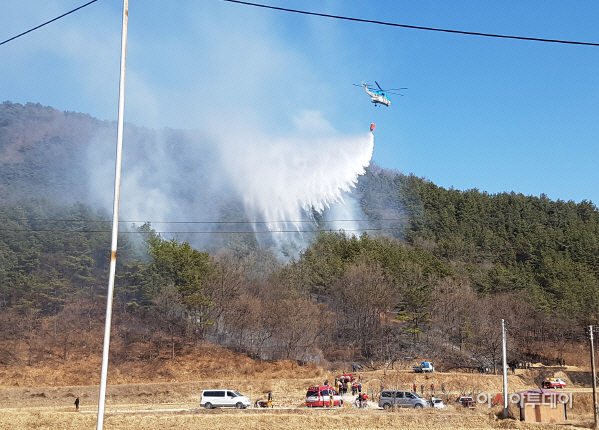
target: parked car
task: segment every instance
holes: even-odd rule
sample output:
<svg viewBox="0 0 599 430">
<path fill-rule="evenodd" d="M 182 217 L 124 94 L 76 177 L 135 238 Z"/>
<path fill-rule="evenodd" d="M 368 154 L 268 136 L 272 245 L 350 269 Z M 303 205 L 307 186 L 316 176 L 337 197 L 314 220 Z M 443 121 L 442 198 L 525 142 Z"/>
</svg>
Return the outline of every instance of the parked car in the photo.
<svg viewBox="0 0 599 430">
<path fill-rule="evenodd" d="M 413 365 L 413 369 L 415 373 L 430 373 L 434 372 L 434 366 L 432 362 L 424 361 L 423 362 L 417 363 Z"/>
<path fill-rule="evenodd" d="M 565 388 L 567 384 L 566 383 L 564 379 L 560 378 L 546 378 L 542 383 L 542 388 L 548 388 L 546 389 L 553 388 Z"/>
<path fill-rule="evenodd" d="M 309 387 L 306 396 L 306 407 L 326 407 L 330 406 L 330 395 L 332 392 L 333 398 L 333 406 L 343 406 L 343 397 L 332 387 L 323 385 L 321 386 L 315 386 Z"/>
<path fill-rule="evenodd" d="M 464 407 L 473 408 L 476 406 L 476 402 L 474 400 L 471 396 L 460 396 L 456 399 L 456 403 L 460 403 Z"/>
<path fill-rule="evenodd" d="M 444 409 L 447 407 L 444 403 L 442 399 L 437 397 L 432 397 L 431 400 L 431 405 L 433 408 L 440 409 Z"/>
<path fill-rule="evenodd" d="M 209 409 L 220 407 L 234 407 L 238 409 L 244 409 L 252 404 L 251 403 L 250 399 L 234 390 L 216 389 L 212 390 L 203 390 L 201 397 L 200 406 Z"/>
<path fill-rule="evenodd" d="M 389 409 L 395 406 L 405 408 L 413 408 L 417 409 L 430 406 L 429 402 L 414 392 L 401 390 L 385 390 L 381 392 L 380 400 L 378 404 L 380 408 Z"/>
</svg>

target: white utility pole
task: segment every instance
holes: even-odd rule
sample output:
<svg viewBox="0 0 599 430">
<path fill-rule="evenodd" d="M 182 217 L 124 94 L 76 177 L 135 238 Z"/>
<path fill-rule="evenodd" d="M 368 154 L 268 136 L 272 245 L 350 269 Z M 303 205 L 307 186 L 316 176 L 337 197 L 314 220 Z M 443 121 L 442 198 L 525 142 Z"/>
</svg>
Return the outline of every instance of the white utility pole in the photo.
<svg viewBox="0 0 599 430">
<path fill-rule="evenodd" d="M 502 342 L 503 364 L 503 390 L 504 410 L 503 414 L 504 418 L 508 418 L 508 388 L 507 367 L 506 336 L 505 325 L 505 321 L 506 320 L 502 319 Z"/>
<path fill-rule="evenodd" d="M 114 287 L 118 231 L 120 192 L 124 119 L 124 104 L 125 82 L 126 56 L 128 17 L 128 0 L 123 0 L 122 36 L 121 41 L 120 75 L 119 92 L 118 116 L 117 133 L 117 147 L 115 173 L 114 196 L 110 266 L 109 280 L 108 285 L 106 315 L 100 388 L 97 421 L 97 430 L 103 430 L 104 413 L 106 392 L 109 349 Z"/>
<path fill-rule="evenodd" d="M 594 328 L 591 324 L 589 327 L 590 341 L 591 363 L 591 371 L 593 394 L 593 405 L 594 423 L 593 428 L 598 429 L 599 427 L 597 405 L 597 399 L 596 394 L 597 388 L 595 362 L 594 353 L 593 330 Z"/>
</svg>

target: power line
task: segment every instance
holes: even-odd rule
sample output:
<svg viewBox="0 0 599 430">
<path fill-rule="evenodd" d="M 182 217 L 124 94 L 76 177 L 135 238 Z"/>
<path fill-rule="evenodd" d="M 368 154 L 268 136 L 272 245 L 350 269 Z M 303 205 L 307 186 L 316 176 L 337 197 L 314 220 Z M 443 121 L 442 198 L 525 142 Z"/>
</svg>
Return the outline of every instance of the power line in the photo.
<svg viewBox="0 0 599 430">
<path fill-rule="evenodd" d="M 411 25 L 394 23 L 343 16 L 319 13 L 293 9 L 272 6 L 237 0 L 223 0 L 223 1 L 257 7 L 282 11 L 329 18 L 381 25 L 405 28 L 448 33 L 508 39 L 554 43 L 591 46 L 599 47 L 599 43 L 585 42 L 565 40 L 506 35 L 498 34 L 455 30 Z"/>
<path fill-rule="evenodd" d="M 388 222 L 405 221 L 397 218 L 375 219 L 377 220 L 359 219 L 309 220 L 285 221 L 119 221 L 119 224 L 157 224 L 218 225 L 251 225 L 256 226 L 274 224 L 299 224 L 303 223 L 318 224 L 351 222 L 355 223 L 364 222 L 374 223 L 375 222 Z M 395 227 L 366 227 L 362 228 L 344 229 L 346 228 L 330 229 L 318 228 L 313 230 L 299 229 L 285 230 L 281 229 L 275 230 L 241 230 L 185 231 L 169 231 L 152 229 L 151 231 L 120 231 L 119 234 L 146 234 L 150 233 L 165 234 L 237 234 L 256 233 L 260 234 L 267 233 L 302 233 L 335 232 L 339 231 L 348 232 L 373 232 L 380 231 L 401 230 L 401 228 Z M 36 228 L 31 229 L 17 228 L 0 228 L 0 232 L 23 232 L 40 233 L 45 232 L 68 233 L 109 233 L 111 230 L 85 230 L 74 228 L 70 229 Z M 106 224 L 112 222 L 108 220 L 55 219 L 43 218 L 0 218 L 0 222 L 11 221 L 63 222 L 94 224 Z"/>
<path fill-rule="evenodd" d="M 328 14 L 307 11 L 266 5 L 238 0 L 223 0 L 223 1 L 268 9 L 328 18 L 380 25 L 420 30 L 449 33 L 497 38 L 542 42 L 589 46 L 599 47 L 599 43 L 575 41 L 569 40 L 553 39 L 530 37 L 499 34 L 477 32 L 411 25 L 394 23 L 376 20 L 371 20 L 359 18 Z M 81 9 L 99 0 L 92 0 L 87 3 L 55 18 L 8 39 L 0 43 L 2 45 L 16 39 Z"/>
<path fill-rule="evenodd" d="M 44 23 L 37 26 L 17 35 L 2 42 L 0 42 L 0 45 L 2 45 L 18 38 L 27 34 L 44 26 L 60 19 L 85 7 L 99 0 L 92 0 L 87 3 L 57 17 Z"/>
<path fill-rule="evenodd" d="M 159 231 L 155 231 L 150 232 L 140 231 L 119 231 L 119 234 L 146 234 L 150 233 L 167 234 L 248 234 L 279 233 L 307 233 L 330 232 L 360 232 L 379 231 L 402 230 L 401 228 L 391 227 L 388 228 L 366 228 L 350 229 L 328 230 L 323 229 L 307 230 L 277 230 L 245 231 Z M 0 231 L 13 232 L 37 233 L 44 232 L 67 233 L 110 233 L 110 230 L 91 230 L 45 229 L 33 229 L 29 230 L 25 229 L 4 229 L 0 228 Z"/>
<path fill-rule="evenodd" d="M 129 223 L 134 224 L 214 224 L 286 224 L 309 223 L 322 223 L 345 222 L 366 222 L 389 221 L 403 221 L 403 219 L 395 218 L 386 218 L 382 219 L 348 219 L 316 220 L 291 220 L 269 221 L 150 221 L 122 220 L 118 222 L 121 224 Z M 59 222 L 110 223 L 110 220 L 96 220 L 74 219 L 31 218 L 0 218 L 0 222 L 13 221 L 36 221 Z"/>
</svg>

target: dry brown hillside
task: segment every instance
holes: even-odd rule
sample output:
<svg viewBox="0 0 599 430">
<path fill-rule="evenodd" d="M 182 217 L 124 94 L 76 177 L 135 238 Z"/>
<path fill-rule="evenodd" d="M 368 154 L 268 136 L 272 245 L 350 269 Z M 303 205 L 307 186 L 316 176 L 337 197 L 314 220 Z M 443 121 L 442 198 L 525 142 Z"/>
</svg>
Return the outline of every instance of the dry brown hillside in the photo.
<svg viewBox="0 0 599 430">
<path fill-rule="evenodd" d="M 203 345 L 186 351 L 173 360 L 162 359 L 149 362 L 121 363 L 110 366 L 106 408 L 108 415 L 105 429 L 169 428 L 176 426 L 191 428 L 276 428 L 302 429 L 307 428 L 510 428 L 530 429 L 559 427 L 524 424 L 514 420 L 498 420 L 496 416 L 502 409 L 480 405 L 473 411 L 454 406 L 453 401 L 459 394 L 497 393 L 502 390 L 502 376 L 456 371 L 416 375 L 405 365 L 388 371 L 363 369 L 354 375 L 361 379 L 365 389 L 375 400 L 382 383 L 387 388 L 410 389 L 413 383 L 426 385 L 425 395 L 430 396 L 430 384 L 434 381 L 437 393 L 444 381 L 446 389 L 445 398 L 452 407 L 446 411 L 398 411 L 389 413 L 381 410 L 352 410 L 349 400 L 340 410 L 307 410 L 303 405 L 306 388 L 350 370 L 350 364 L 327 363 L 326 368 L 310 363 L 302 366 L 293 361 L 260 362 L 213 345 Z M 73 354 L 74 359 L 64 362 L 58 360 L 32 366 L 18 365 L 0 367 L 0 428 L 94 428 L 97 411 L 100 357 L 84 358 L 79 354 Z M 571 366 L 560 368 L 545 367 L 537 364 L 533 369 L 516 371 L 508 376 L 510 392 L 537 387 L 539 380 L 546 376 L 565 377 L 569 384 L 568 391 L 575 393 L 569 421 L 577 426 L 589 426 L 592 417 L 588 370 Z M 230 411 L 226 410 L 206 411 L 199 408 L 201 389 L 218 388 L 235 388 L 253 400 L 267 391 L 273 391 L 276 409 L 270 410 Z M 81 414 L 74 414 L 73 403 L 78 396 L 81 402 Z"/>
</svg>

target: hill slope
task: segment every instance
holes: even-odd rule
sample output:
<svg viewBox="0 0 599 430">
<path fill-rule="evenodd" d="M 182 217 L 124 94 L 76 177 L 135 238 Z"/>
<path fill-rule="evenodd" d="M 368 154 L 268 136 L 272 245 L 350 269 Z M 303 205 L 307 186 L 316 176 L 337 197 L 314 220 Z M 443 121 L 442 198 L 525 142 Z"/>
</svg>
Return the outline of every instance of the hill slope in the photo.
<svg viewBox="0 0 599 430">
<path fill-rule="evenodd" d="M 344 356 L 390 364 L 405 356 L 449 357 L 448 366 L 490 366 L 498 364 L 498 322 L 505 318 L 512 325 L 510 360 L 532 359 L 563 360 L 566 347 L 583 339 L 585 326 L 599 322 L 599 211 L 591 202 L 572 203 L 510 193 L 492 195 L 476 190 L 445 190 L 424 179 L 371 166 L 356 184 L 360 208 L 367 218 L 369 233 L 360 237 L 323 231 L 286 263 L 275 260 L 272 250 L 256 245 L 285 242 L 259 240 L 255 234 L 225 233 L 236 222 L 251 231 L 241 198 L 219 171 L 218 157 L 208 138 L 189 131 L 150 130 L 127 126 L 127 193 L 121 198 L 129 216 L 152 214 L 153 221 L 226 220 L 216 228 L 225 234 L 188 234 L 193 247 L 210 251 L 210 255 L 192 249 L 182 232 L 172 241 L 159 238 L 148 224 L 133 236 L 150 240 L 120 240 L 116 312 L 121 359 L 127 361 L 174 357 L 197 338 L 207 339 L 255 357 L 307 360 L 337 360 Z M 45 361 L 49 357 L 67 357 L 72 348 L 91 342 L 86 333 L 92 331 L 92 315 L 101 315 L 101 300 L 108 259 L 108 229 L 99 225 L 109 217 L 95 208 L 104 206 L 112 192 L 111 153 L 114 126 L 82 114 L 66 113 L 31 103 L 25 106 L 4 102 L 0 110 L 0 195 L 1 207 L 0 321 L 5 341 L 14 346 L 0 355 L 0 363 Z M 330 228 L 318 213 L 315 218 L 324 231 Z M 77 327 L 70 332 L 58 328 L 71 326 Z"/>
</svg>

